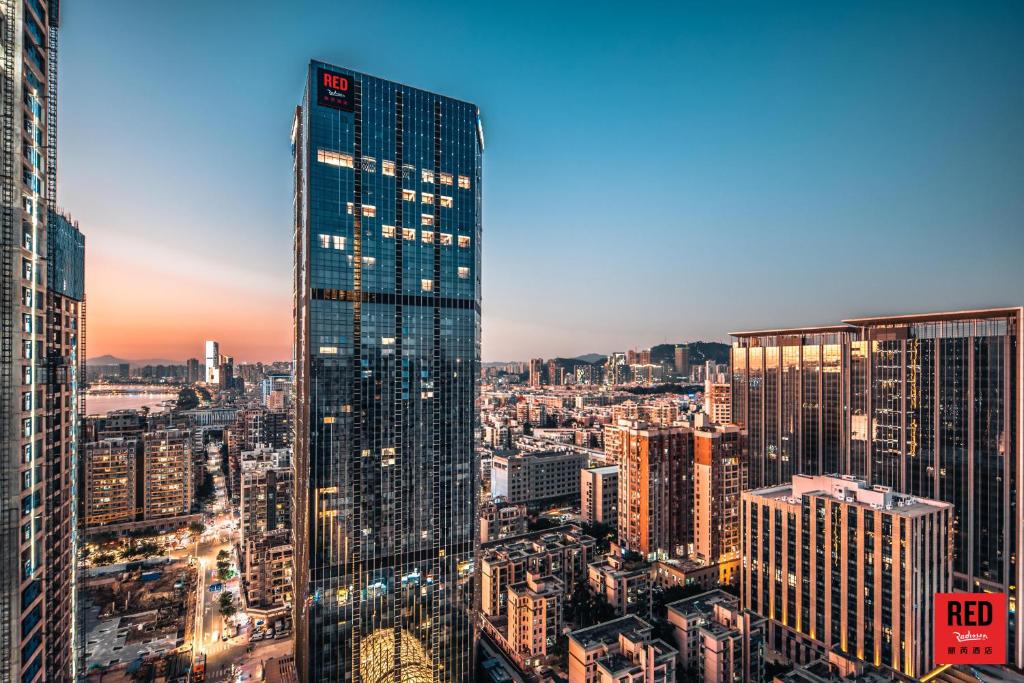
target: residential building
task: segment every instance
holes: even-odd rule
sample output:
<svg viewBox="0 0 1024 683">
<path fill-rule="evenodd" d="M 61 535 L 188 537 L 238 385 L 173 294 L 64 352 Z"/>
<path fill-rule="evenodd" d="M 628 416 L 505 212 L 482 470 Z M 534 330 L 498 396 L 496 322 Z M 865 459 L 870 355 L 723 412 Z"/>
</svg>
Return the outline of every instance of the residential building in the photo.
<svg viewBox="0 0 1024 683">
<path fill-rule="evenodd" d="M 142 513 L 145 520 L 155 520 L 190 514 L 194 499 L 194 494 L 192 470 L 193 464 L 189 431 L 185 430 L 167 429 L 148 433 L 143 436 L 143 478 Z"/>
<path fill-rule="evenodd" d="M 534 532 L 523 536 L 482 546 L 479 553 L 480 577 L 480 611 L 486 616 L 491 617 L 504 615 L 507 586 L 525 581 L 528 573 L 555 576 L 570 590 L 586 579 L 588 562 L 593 555 L 596 542 L 594 538 L 582 533 L 579 527 L 568 526 Z"/>
<path fill-rule="evenodd" d="M 740 492 L 747 488 L 747 467 L 746 434 L 734 425 L 725 426 L 719 425 L 707 430 L 694 430 L 694 493 L 693 498 L 694 556 L 706 564 L 738 561 L 740 556 Z"/>
<path fill-rule="evenodd" d="M 205 381 L 207 385 L 220 386 L 220 374 L 221 356 L 218 342 L 213 340 L 207 340 L 205 343 Z"/>
<path fill-rule="evenodd" d="M 103 440 L 86 444 L 84 450 L 83 524 L 84 529 L 94 529 L 113 524 L 132 522 L 136 520 L 139 506 L 138 493 L 139 483 L 140 442 L 135 439 L 116 438 Z"/>
<path fill-rule="evenodd" d="M 525 505 L 508 503 L 506 499 L 490 500 L 480 506 L 479 523 L 480 527 L 479 538 L 481 544 L 488 543 L 519 535 L 526 534 L 528 530 L 528 522 L 527 509 Z"/>
<path fill-rule="evenodd" d="M 31 2 L 5 2 L 0 9 L 0 42 L 4 55 L 4 89 L 0 99 L 3 148 L 0 152 L 0 257 L 2 261 L 0 394 L 0 498 L 4 506 L 0 530 L 0 673 L 22 682 L 75 680 L 78 665 L 74 627 L 78 446 L 79 327 L 82 315 L 84 242 L 75 225 L 55 211 L 57 192 L 57 55 L 60 9 L 58 0 L 39 0 Z"/>
<path fill-rule="evenodd" d="M 290 529 L 281 529 L 260 534 L 243 540 L 244 548 L 244 586 L 246 601 L 245 608 L 250 614 L 266 617 L 285 616 L 290 619 L 290 609 L 292 605 L 292 573 L 293 549 Z"/>
<path fill-rule="evenodd" d="M 569 633 L 568 675 L 569 683 L 673 683 L 676 679 L 676 650 L 663 641 L 655 637 L 653 628 L 649 623 L 634 615 L 630 615 Z"/>
<path fill-rule="evenodd" d="M 742 494 L 743 559 L 741 585 L 742 605 L 768 618 L 767 641 L 770 648 L 797 663 L 805 663 L 834 649 L 916 679 L 933 669 L 934 594 L 953 590 L 952 561 L 953 505 L 906 495 L 850 477 L 795 475 L 790 485 L 750 490 Z"/>
<path fill-rule="evenodd" d="M 269 461 L 251 461 L 243 460 L 241 475 L 240 498 L 240 524 L 243 542 L 249 539 L 257 539 L 262 535 L 272 531 L 291 528 L 291 521 L 293 490 L 293 472 L 287 457 L 284 463 L 280 462 L 276 459 Z"/>
<path fill-rule="evenodd" d="M 544 362 L 542 358 L 530 359 L 529 366 L 528 382 L 531 387 L 540 387 L 542 383 L 543 364 Z"/>
<path fill-rule="evenodd" d="M 689 371 L 689 350 L 687 346 L 683 345 L 677 345 L 674 350 L 674 370 L 677 375 L 682 376 L 688 375 Z"/>
<path fill-rule="evenodd" d="M 720 382 L 707 379 L 704 385 L 704 410 L 713 424 L 728 424 L 732 422 L 732 385 L 730 381 Z"/>
<path fill-rule="evenodd" d="M 554 645 L 562 627 L 562 600 L 565 593 L 565 586 L 560 580 L 550 575 L 544 576 L 531 572 L 526 575 L 525 580 L 510 585 L 507 590 L 508 635 L 506 640 L 513 651 L 520 656 L 527 666 L 536 666 L 547 656 L 549 647 Z"/>
<path fill-rule="evenodd" d="M 693 431 L 687 427 L 678 426 L 666 427 L 634 422 L 625 425 L 620 422 L 622 452 L 618 458 L 619 466 L 618 527 L 619 541 L 625 549 L 636 552 L 650 559 L 687 555 L 693 542 Z"/>
<path fill-rule="evenodd" d="M 314 60 L 306 71 L 304 96 L 295 111 L 291 133 L 295 187 L 295 474 L 295 652 L 301 681 L 341 679 L 467 681 L 473 677 L 473 567 L 476 511 L 474 431 L 477 424 L 476 383 L 480 373 L 480 272 L 482 124 L 477 106 Z"/>
<path fill-rule="evenodd" d="M 750 485 L 756 487 L 786 483 L 792 474 L 847 473 L 916 497 L 939 499 L 954 504 L 954 587 L 958 590 L 1006 592 L 1012 605 L 1024 603 L 1024 567 L 1013 550 L 1024 546 L 1024 526 L 1019 523 L 1024 497 L 1018 477 L 1024 466 L 1024 349 L 1020 341 L 1024 309 L 1015 307 L 852 319 L 836 326 L 735 333 L 731 352 L 733 420 L 748 431 L 751 464 Z M 1010 620 L 1010 663 L 1024 664 L 1024 630 Z"/>
<path fill-rule="evenodd" d="M 608 466 L 584 469 L 580 470 L 580 513 L 583 520 L 590 523 L 600 523 L 615 527 L 617 523 L 618 493 L 618 466 Z"/>
<path fill-rule="evenodd" d="M 741 609 L 737 597 L 718 588 L 695 596 L 670 603 L 666 610 L 668 620 L 673 629 L 680 667 L 693 675 L 702 683 L 738 683 L 748 681 L 762 681 L 764 674 L 764 649 L 766 625 L 765 618 L 747 609 Z"/>
<path fill-rule="evenodd" d="M 492 458 L 491 475 L 491 496 L 505 498 L 509 503 L 526 505 L 532 509 L 560 502 L 574 503 L 579 499 L 580 469 L 587 465 L 587 455 L 574 450 L 559 450 L 505 454 L 497 454 Z"/>
<path fill-rule="evenodd" d="M 614 545 L 613 550 L 598 561 L 590 563 L 587 568 L 588 587 L 594 594 L 599 595 L 620 615 L 639 612 L 646 615 L 651 605 L 649 600 L 651 581 L 651 567 L 646 561 L 625 559 Z"/>
</svg>

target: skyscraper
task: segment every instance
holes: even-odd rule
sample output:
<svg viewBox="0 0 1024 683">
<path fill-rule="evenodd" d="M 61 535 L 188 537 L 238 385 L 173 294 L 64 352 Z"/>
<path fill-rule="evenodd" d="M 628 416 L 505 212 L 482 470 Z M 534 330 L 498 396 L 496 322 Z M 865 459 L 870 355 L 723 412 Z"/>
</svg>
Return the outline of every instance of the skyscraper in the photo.
<svg viewBox="0 0 1024 683">
<path fill-rule="evenodd" d="M 851 474 L 904 493 L 954 504 L 954 587 L 959 590 L 1008 592 L 1012 662 L 1024 663 L 1024 637 L 1014 615 L 1024 588 L 1022 565 L 1017 559 L 1022 543 L 1020 471 L 1024 464 L 1024 422 L 1022 418 L 1024 356 L 1020 342 L 1024 308 L 1006 308 L 854 319 L 826 327 L 735 333 L 732 348 L 733 420 L 748 430 L 751 465 L 750 486 L 757 487 L 785 483 L 794 474 Z"/>
<path fill-rule="evenodd" d="M 220 385 L 220 367 L 221 359 L 219 351 L 219 345 L 217 341 L 207 340 L 205 344 L 205 383 L 213 385 Z"/>
<path fill-rule="evenodd" d="M 320 62 L 310 62 L 302 104 L 296 109 L 292 132 L 295 182 L 295 289 L 296 427 L 295 596 L 296 656 L 302 680 L 399 681 L 466 681 L 472 678 L 472 571 L 475 492 L 473 437 L 479 359 L 482 130 L 477 106 Z"/>
<path fill-rule="evenodd" d="M 57 173 L 57 50 L 59 7 L 57 0 L 0 1 L 0 43 L 3 53 L 3 84 L 0 100 L 2 135 L 0 186 L 0 456 L 0 664 L 0 681 L 72 680 L 75 675 L 74 584 L 74 478 L 77 386 L 78 306 L 80 292 L 62 289 L 49 296 L 48 210 L 55 206 Z M 66 263 L 73 280 L 81 273 L 73 248 Z M 47 403 L 59 399 L 73 402 L 59 407 Z M 52 343 L 51 334 L 62 335 Z"/>
</svg>

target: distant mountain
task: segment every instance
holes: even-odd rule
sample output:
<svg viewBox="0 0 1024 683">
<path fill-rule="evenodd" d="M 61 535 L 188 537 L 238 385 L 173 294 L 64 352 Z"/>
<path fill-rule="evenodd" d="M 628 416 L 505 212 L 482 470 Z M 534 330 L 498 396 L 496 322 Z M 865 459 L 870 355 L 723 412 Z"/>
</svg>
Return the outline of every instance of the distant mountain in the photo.
<svg viewBox="0 0 1024 683">
<path fill-rule="evenodd" d="M 608 358 L 604 355 L 595 353 L 590 353 L 575 357 L 573 360 L 581 361 L 592 364 L 599 363 L 603 363 Z"/>
<path fill-rule="evenodd" d="M 178 365 L 184 363 L 181 361 L 176 361 L 165 359 L 140 359 L 132 360 L 119 358 L 109 354 L 91 358 L 87 360 L 87 365 L 99 366 L 116 365 L 127 363 L 132 367 L 137 367 L 149 365 Z"/>
</svg>

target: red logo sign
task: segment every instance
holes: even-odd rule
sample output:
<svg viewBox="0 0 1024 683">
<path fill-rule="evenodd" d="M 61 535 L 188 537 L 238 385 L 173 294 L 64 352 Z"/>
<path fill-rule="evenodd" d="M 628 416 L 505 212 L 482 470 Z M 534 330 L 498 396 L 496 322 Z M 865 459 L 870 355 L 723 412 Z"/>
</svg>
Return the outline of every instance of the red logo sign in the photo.
<svg viewBox="0 0 1024 683">
<path fill-rule="evenodd" d="M 351 78 L 346 75 L 332 72 L 320 67 L 317 71 L 317 101 L 319 105 L 347 111 L 353 111 L 352 86 Z"/>
<path fill-rule="evenodd" d="M 1002 593 L 941 593 L 935 595 L 934 614 L 934 659 L 937 664 L 1006 664 L 1007 613 L 1007 595 Z"/>
</svg>

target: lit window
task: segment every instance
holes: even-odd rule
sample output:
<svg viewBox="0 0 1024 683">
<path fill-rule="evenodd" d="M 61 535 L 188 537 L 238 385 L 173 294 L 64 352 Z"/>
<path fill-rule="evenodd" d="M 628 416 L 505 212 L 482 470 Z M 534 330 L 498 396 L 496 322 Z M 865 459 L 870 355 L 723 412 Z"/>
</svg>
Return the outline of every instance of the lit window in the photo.
<svg viewBox="0 0 1024 683">
<path fill-rule="evenodd" d="M 433 281 L 430 279 L 421 279 L 421 287 L 422 291 L 432 291 L 433 287 Z"/>
<path fill-rule="evenodd" d="M 362 215 L 369 217 L 376 217 L 376 207 L 372 205 L 364 205 L 360 208 L 362 208 Z"/>
<path fill-rule="evenodd" d="M 427 231 L 425 230 L 421 232 L 421 241 L 428 244 L 433 242 L 434 234 L 432 231 Z"/>
<path fill-rule="evenodd" d="M 423 169 L 421 172 L 421 178 L 424 183 L 434 183 L 434 176 L 433 171 Z"/>
<path fill-rule="evenodd" d="M 421 214 L 421 225 L 426 226 L 433 226 L 434 222 L 434 218 L 432 214 Z"/>
<path fill-rule="evenodd" d="M 468 176 L 460 175 L 458 177 L 458 186 L 463 189 L 470 189 L 470 180 Z"/>
<path fill-rule="evenodd" d="M 383 160 L 382 163 L 382 174 L 386 176 L 395 176 L 395 161 Z"/>
<path fill-rule="evenodd" d="M 458 238 L 458 246 L 464 248 L 468 248 L 470 245 L 470 237 L 468 236 L 460 235 Z"/>
<path fill-rule="evenodd" d="M 338 348 L 334 346 L 321 346 L 318 351 L 322 354 L 338 354 Z"/>
<path fill-rule="evenodd" d="M 422 192 L 421 195 L 421 200 L 423 204 L 427 204 L 432 205 L 434 202 L 434 196 L 432 193 Z"/>
<path fill-rule="evenodd" d="M 453 204 L 453 201 L 452 197 L 444 196 L 442 195 L 440 198 L 440 203 L 441 207 L 446 208 L 452 208 Z"/>
<path fill-rule="evenodd" d="M 387 238 L 394 238 L 395 234 L 395 226 L 389 225 L 382 225 L 382 237 Z"/>
<path fill-rule="evenodd" d="M 458 277 L 461 279 L 468 279 L 469 275 L 469 267 L 459 266 L 458 269 Z"/>
<path fill-rule="evenodd" d="M 332 237 L 332 247 L 337 250 L 345 250 L 346 237 L 336 235 Z"/>
<path fill-rule="evenodd" d="M 453 235 L 446 233 L 441 233 L 441 244 L 445 246 L 451 246 L 453 242 Z"/>
<path fill-rule="evenodd" d="M 402 228 L 403 239 L 412 241 L 416 239 L 416 232 L 414 228 Z"/>
<path fill-rule="evenodd" d="M 443 172 L 440 175 L 440 180 L 441 184 L 451 186 L 453 183 L 453 178 L 452 174 Z"/>
<path fill-rule="evenodd" d="M 330 248 L 330 236 L 326 234 L 320 234 L 318 235 L 321 247 L 325 249 Z"/>
<path fill-rule="evenodd" d="M 351 202 L 346 203 L 347 212 L 350 216 L 351 215 L 353 214 L 354 206 L 355 205 Z"/>
<path fill-rule="evenodd" d="M 370 256 L 363 256 L 362 261 L 365 266 L 374 266 L 376 263 L 376 257 Z"/>
<path fill-rule="evenodd" d="M 416 194 L 415 190 L 407 189 L 402 189 L 403 201 L 416 201 Z"/>
<path fill-rule="evenodd" d="M 334 166 L 341 167 L 354 168 L 354 164 L 353 157 L 349 154 L 323 149 L 322 148 L 317 150 L 317 161 L 323 163 Z"/>
</svg>

